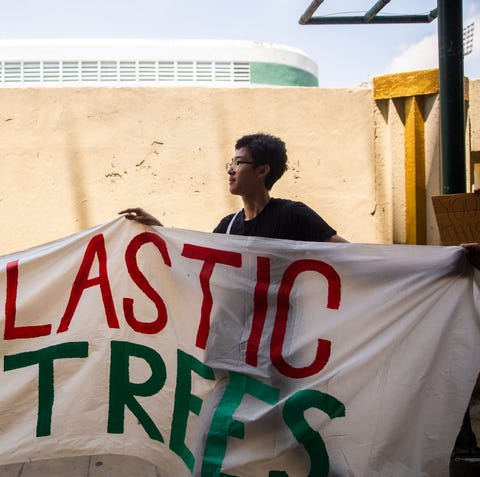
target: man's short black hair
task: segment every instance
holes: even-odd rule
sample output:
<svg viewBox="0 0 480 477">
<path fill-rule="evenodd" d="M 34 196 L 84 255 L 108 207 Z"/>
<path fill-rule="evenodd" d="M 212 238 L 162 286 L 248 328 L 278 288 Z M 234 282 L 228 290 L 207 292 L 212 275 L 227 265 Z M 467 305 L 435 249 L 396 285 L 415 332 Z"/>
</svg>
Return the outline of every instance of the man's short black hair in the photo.
<svg viewBox="0 0 480 477">
<path fill-rule="evenodd" d="M 259 165 L 267 163 L 270 167 L 270 171 L 265 180 L 265 185 L 268 191 L 272 188 L 274 184 L 284 173 L 287 169 L 287 160 L 288 160 L 285 143 L 280 139 L 268 134 L 258 133 L 256 134 L 246 135 L 237 140 L 235 145 L 235 149 L 246 148 L 250 153 L 255 164 Z"/>
</svg>

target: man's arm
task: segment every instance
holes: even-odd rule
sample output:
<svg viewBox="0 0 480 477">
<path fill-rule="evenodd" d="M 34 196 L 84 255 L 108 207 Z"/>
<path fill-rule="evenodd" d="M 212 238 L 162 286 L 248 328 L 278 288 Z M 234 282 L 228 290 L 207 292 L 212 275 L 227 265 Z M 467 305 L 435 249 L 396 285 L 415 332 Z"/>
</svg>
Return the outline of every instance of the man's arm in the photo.
<svg viewBox="0 0 480 477">
<path fill-rule="evenodd" d="M 470 263 L 476 268 L 480 270 L 480 244 L 478 243 L 468 243 L 459 245 L 466 249 L 467 253 L 467 258 Z"/>
<path fill-rule="evenodd" d="M 328 242 L 345 243 L 349 243 L 348 241 L 336 234 L 334 234 L 326 240 L 324 241 Z"/>
<path fill-rule="evenodd" d="M 158 219 L 141 208 L 129 208 L 119 212 L 119 214 L 123 214 L 127 220 L 133 220 L 145 225 L 151 225 L 164 226 Z"/>
</svg>

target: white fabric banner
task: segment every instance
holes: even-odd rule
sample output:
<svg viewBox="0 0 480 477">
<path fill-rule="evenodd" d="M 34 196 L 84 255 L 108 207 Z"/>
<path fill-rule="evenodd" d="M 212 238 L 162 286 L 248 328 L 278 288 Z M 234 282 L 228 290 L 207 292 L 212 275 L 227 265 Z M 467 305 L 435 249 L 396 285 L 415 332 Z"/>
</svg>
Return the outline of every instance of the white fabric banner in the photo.
<svg viewBox="0 0 480 477">
<path fill-rule="evenodd" d="M 0 464 L 87 454 L 128 454 L 144 458 L 158 465 L 165 476 L 343 477 L 448 476 L 449 458 L 480 367 L 479 278 L 460 247 L 312 243 L 222 235 L 167 228 L 148 228 L 121 218 L 70 237 L 0 258 L 0 291 L 3 304 L 0 383 Z"/>
</svg>

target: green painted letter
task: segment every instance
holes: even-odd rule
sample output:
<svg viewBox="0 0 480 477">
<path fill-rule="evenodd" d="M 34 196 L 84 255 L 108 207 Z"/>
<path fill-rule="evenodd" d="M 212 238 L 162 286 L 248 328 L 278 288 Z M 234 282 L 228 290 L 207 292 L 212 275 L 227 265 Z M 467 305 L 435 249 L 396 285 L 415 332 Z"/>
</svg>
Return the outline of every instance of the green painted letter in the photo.
<svg viewBox="0 0 480 477">
<path fill-rule="evenodd" d="M 271 405 L 277 404 L 279 397 L 279 391 L 253 378 L 235 372 L 231 372 L 229 382 L 213 417 L 211 426 L 207 437 L 202 466 L 201 477 L 233 477 L 221 472 L 222 463 L 226 453 L 227 439 L 228 435 L 241 439 L 244 437 L 244 424 L 232 417 L 234 413 L 240 404 L 244 395 L 249 394 L 266 402 Z"/>
<path fill-rule="evenodd" d="M 88 342 L 69 342 L 64 344 L 55 345 L 35 351 L 26 352 L 4 357 L 4 370 L 7 371 L 37 364 L 39 365 L 38 392 L 38 413 L 36 433 L 36 437 L 47 436 L 51 434 L 51 422 L 54 399 L 54 360 L 68 358 L 86 358 L 88 355 Z"/>
<path fill-rule="evenodd" d="M 283 412 L 284 421 L 290 429 L 298 442 L 302 444 L 305 448 L 310 457 L 311 463 L 311 467 L 308 477 L 327 477 L 329 472 L 329 457 L 324 442 L 319 433 L 314 431 L 308 424 L 304 417 L 304 412 L 311 407 L 322 410 L 331 418 L 333 418 L 345 416 L 345 407 L 342 403 L 332 396 L 315 390 L 300 390 L 288 398 L 284 405 Z"/>
<path fill-rule="evenodd" d="M 134 396 L 152 396 L 162 388 L 166 380 L 166 369 L 163 359 L 153 348 L 127 342 L 111 341 L 110 386 L 108 428 L 108 433 L 124 433 L 124 412 L 126 406 L 133 413 L 151 438 L 163 442 L 163 438 L 160 432 L 144 409 L 140 405 Z M 145 360 L 151 368 L 152 374 L 148 380 L 143 383 L 132 383 L 129 379 L 129 359 L 131 355 Z"/>
<path fill-rule="evenodd" d="M 214 380 L 215 376 L 212 369 L 198 360 L 194 357 L 178 349 L 177 362 L 177 376 L 174 411 L 173 415 L 170 442 L 169 447 L 173 451 L 183 460 L 192 473 L 195 462 L 193 454 L 184 443 L 186 433 L 189 411 L 199 415 L 203 401 L 197 396 L 191 394 L 191 389 L 192 379 L 191 372 L 194 371 L 199 375 L 205 379 Z"/>
</svg>

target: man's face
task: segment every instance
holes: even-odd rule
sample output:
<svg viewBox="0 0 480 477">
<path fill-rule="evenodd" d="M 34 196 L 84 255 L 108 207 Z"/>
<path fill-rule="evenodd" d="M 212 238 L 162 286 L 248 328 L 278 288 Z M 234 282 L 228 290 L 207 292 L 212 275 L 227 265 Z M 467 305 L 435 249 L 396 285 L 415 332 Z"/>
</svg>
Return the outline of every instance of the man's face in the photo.
<svg viewBox="0 0 480 477">
<path fill-rule="evenodd" d="M 253 164 L 253 160 L 250 153 L 247 148 L 241 148 L 236 150 L 231 162 L 231 166 L 227 169 L 230 193 L 236 195 L 248 195 L 257 189 L 263 183 L 263 179 L 260 179 L 257 168 Z"/>
</svg>

